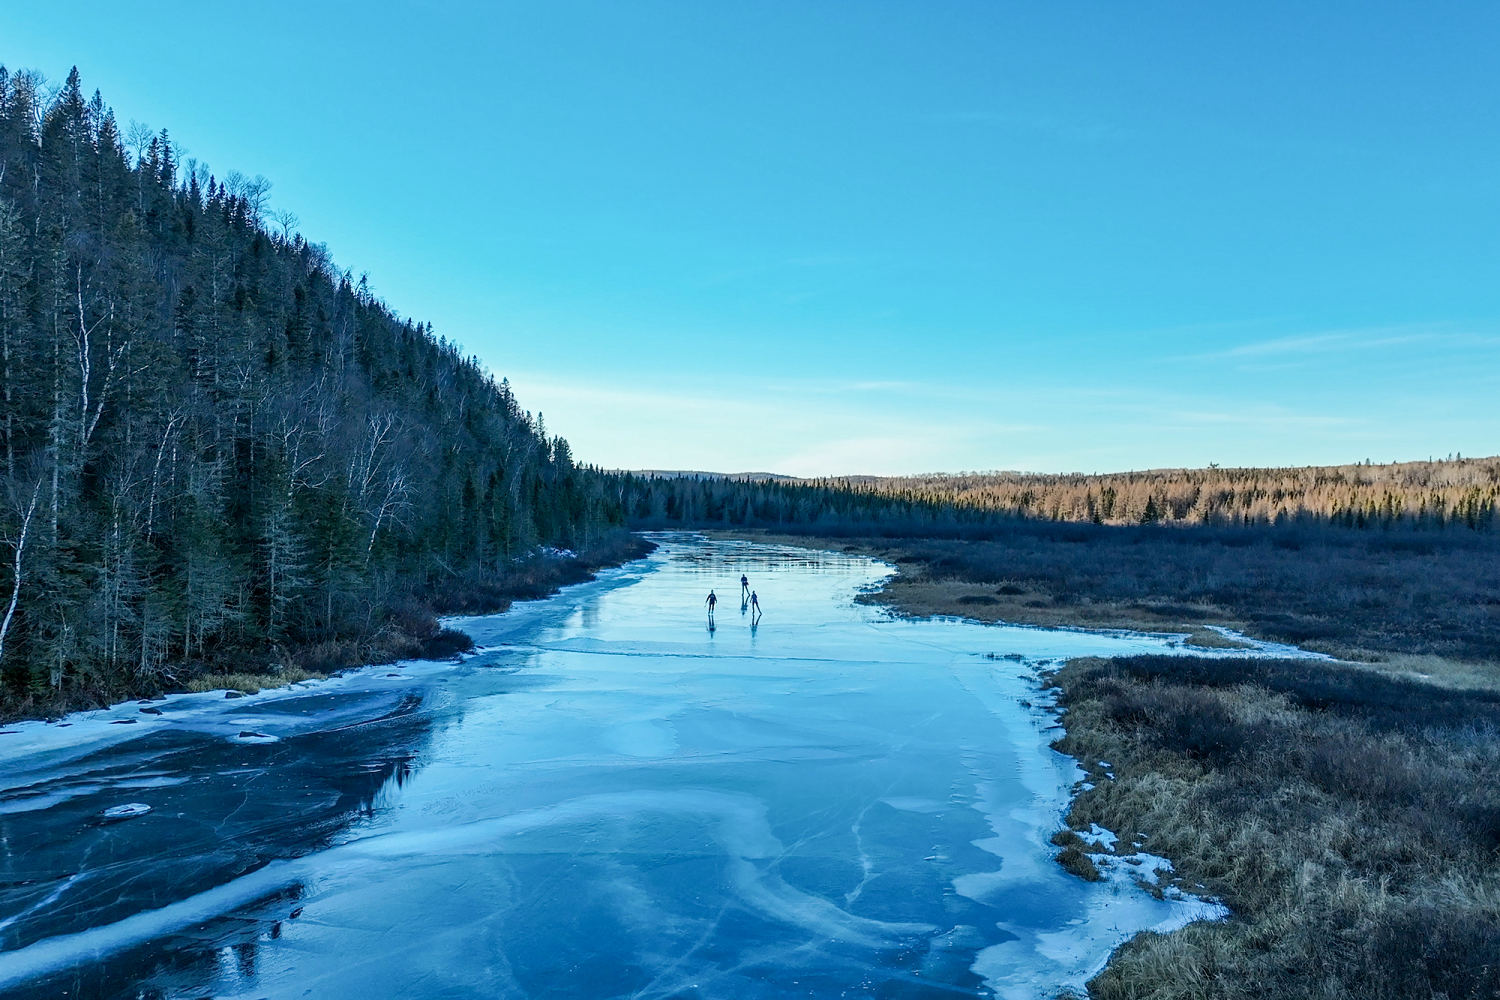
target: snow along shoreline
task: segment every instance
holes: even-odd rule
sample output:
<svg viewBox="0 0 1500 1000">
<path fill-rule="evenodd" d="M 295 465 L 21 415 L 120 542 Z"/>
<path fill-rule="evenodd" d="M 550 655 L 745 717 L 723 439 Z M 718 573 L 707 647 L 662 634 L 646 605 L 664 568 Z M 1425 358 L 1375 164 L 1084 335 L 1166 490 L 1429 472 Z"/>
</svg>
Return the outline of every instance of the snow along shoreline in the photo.
<svg viewBox="0 0 1500 1000">
<path fill-rule="evenodd" d="M 310 679 L 264 688 L 253 694 L 224 689 L 175 693 L 152 699 L 132 699 L 102 708 L 76 711 L 54 720 L 27 720 L 0 727 L 0 797 L 33 784 L 72 761 L 106 747 L 118 746 L 157 732 L 176 728 L 221 735 L 234 740 L 273 737 L 294 718 L 262 718 L 253 711 L 258 706 L 311 693 L 376 692 L 420 683 L 450 671 L 504 641 L 504 637 L 542 618 L 556 614 L 559 607 L 571 608 L 578 597 L 633 581 L 644 559 L 599 571 L 593 580 L 566 586 L 551 596 L 518 603 L 496 615 L 440 618 L 442 627 L 462 627 L 467 623 L 484 621 L 484 641 L 471 652 L 439 660 L 413 659 L 348 668 L 323 679 Z M 24 807 L 26 803 L 0 802 L 0 815 Z"/>
</svg>

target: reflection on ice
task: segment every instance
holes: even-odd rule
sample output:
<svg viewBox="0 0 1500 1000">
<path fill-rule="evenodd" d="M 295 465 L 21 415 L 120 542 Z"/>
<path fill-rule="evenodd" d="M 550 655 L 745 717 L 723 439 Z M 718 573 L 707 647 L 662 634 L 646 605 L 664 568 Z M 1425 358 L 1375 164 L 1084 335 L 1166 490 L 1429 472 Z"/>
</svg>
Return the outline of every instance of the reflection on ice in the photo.
<svg viewBox="0 0 1500 1000">
<path fill-rule="evenodd" d="M 0 807 L 0 988 L 19 996 L 155 994 L 230 997 L 508 996 L 669 997 L 1049 995 L 1085 979 L 1130 932 L 1218 914 L 1205 902 L 1156 898 L 1135 886 L 1168 862 L 1144 855 L 1105 866 L 1108 882 L 1087 885 L 1059 869 L 1048 843 L 1081 770 L 1048 748 L 1055 723 L 1035 682 L 1038 666 L 1065 657 L 1170 650 L 1170 637 L 898 621 L 853 600 L 890 570 L 866 559 L 773 546 L 676 538 L 644 562 L 500 616 L 456 621 L 485 648 L 465 663 L 369 669 L 326 684 L 227 701 L 188 695 L 125 727 L 107 713 L 68 730 L 28 730 L 0 748 L 7 766 Z M 757 629 L 725 608 L 713 633 L 704 628 L 702 601 L 710 587 L 734 596 L 745 573 L 768 610 Z M 125 800 L 150 809 L 127 824 L 85 822 Z"/>
</svg>

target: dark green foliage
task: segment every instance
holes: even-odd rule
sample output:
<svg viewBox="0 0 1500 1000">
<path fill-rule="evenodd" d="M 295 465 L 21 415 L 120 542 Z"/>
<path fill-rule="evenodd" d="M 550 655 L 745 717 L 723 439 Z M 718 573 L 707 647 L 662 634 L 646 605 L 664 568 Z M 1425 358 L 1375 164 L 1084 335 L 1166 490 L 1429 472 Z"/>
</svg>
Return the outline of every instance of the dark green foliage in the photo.
<svg viewBox="0 0 1500 1000">
<path fill-rule="evenodd" d="M 450 652 L 455 644 L 409 631 L 392 645 L 398 606 L 490 608 L 516 594 L 515 576 L 534 578 L 525 591 L 575 575 L 577 567 L 536 569 L 541 545 L 587 552 L 624 524 L 620 500 L 596 471 L 574 465 L 565 441 L 551 437 L 475 359 L 374 299 L 365 281 L 334 269 L 326 249 L 263 222 L 267 181 L 231 174 L 224 182 L 180 154 L 164 130 L 127 155 L 113 117 L 98 96 L 85 100 L 75 71 L 50 101 L 33 74 L 0 72 L 0 535 L 0 617 L 16 605 L 0 634 L 1 710 L 54 707 L 182 684 L 205 664 L 239 660 L 266 670 L 316 648 L 319 660 L 429 643 Z"/>
<path fill-rule="evenodd" d="M 669 529 L 757 528 L 808 532 L 828 536 L 902 537 L 916 535 L 959 537 L 989 534 L 1015 518 L 986 511 L 960 508 L 946 501 L 929 501 L 854 489 L 844 480 L 808 481 L 699 475 L 670 476 L 624 473 L 612 477 L 631 527 L 656 530 Z"/>
</svg>

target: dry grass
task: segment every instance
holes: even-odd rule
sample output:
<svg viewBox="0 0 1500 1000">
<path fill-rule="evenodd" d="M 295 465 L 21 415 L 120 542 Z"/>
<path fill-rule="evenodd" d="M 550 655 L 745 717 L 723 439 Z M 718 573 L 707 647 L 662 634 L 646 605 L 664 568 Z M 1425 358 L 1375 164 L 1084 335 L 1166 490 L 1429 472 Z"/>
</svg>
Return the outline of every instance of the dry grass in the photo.
<svg viewBox="0 0 1500 1000">
<path fill-rule="evenodd" d="M 1093 882 L 1101 881 L 1103 877 L 1092 859 L 1077 845 L 1069 845 L 1060 852 L 1056 859 L 1063 868 L 1082 879 Z"/>
<path fill-rule="evenodd" d="M 1100 998 L 1305 997 L 1354 998 L 1445 997 L 1492 998 L 1500 992 L 1500 791 L 1492 779 L 1500 770 L 1500 694 L 1443 689 L 1354 667 L 1291 661 L 1235 662 L 1140 656 L 1122 660 L 1073 660 L 1059 674 L 1067 733 L 1057 747 L 1083 761 L 1110 760 L 1115 778 L 1077 796 L 1067 821 L 1077 829 L 1096 823 L 1173 860 L 1185 889 L 1217 895 L 1233 909 L 1233 919 L 1165 935 L 1144 934 L 1119 951 L 1089 990 Z"/>
<path fill-rule="evenodd" d="M 1220 610 L 1206 606 L 1187 608 L 1180 605 L 1084 599 L 1058 604 L 1046 590 L 1013 584 L 989 585 L 950 577 L 935 579 L 905 568 L 880 591 L 863 597 L 866 602 L 894 607 L 905 614 L 919 617 L 955 614 L 981 622 L 1033 625 L 1047 627 L 1117 629 L 1188 634 L 1188 644 L 1211 648 L 1224 648 L 1244 645 L 1204 626 L 1209 623 L 1234 628 L 1239 625 Z"/>
<path fill-rule="evenodd" d="M 1471 661 L 1429 654 L 1392 653 L 1376 652 L 1357 647 L 1341 648 L 1334 644 L 1329 644 L 1323 651 L 1350 662 L 1355 662 L 1377 673 L 1419 681 L 1440 687 L 1458 690 L 1500 690 L 1500 667 L 1493 662 Z"/>
<path fill-rule="evenodd" d="M 225 690 L 232 690 L 250 694 L 258 693 L 262 689 L 275 688 L 309 680 L 322 680 L 327 678 L 328 674 L 306 671 L 295 668 L 288 668 L 278 673 L 213 673 L 194 678 L 183 686 L 187 692 L 198 693 Z"/>
</svg>

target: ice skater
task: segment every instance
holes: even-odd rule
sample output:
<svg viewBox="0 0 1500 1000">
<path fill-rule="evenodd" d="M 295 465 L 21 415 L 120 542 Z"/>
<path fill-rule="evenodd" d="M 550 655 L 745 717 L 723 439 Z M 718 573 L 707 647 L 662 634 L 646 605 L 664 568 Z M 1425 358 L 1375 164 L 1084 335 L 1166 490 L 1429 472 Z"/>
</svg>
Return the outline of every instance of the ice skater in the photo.
<svg viewBox="0 0 1500 1000">
<path fill-rule="evenodd" d="M 714 619 L 715 608 L 718 600 L 712 589 L 704 602 L 707 606 L 708 619 L 711 625 Z"/>
<path fill-rule="evenodd" d="M 748 577 L 743 573 L 741 578 L 742 592 L 742 603 L 750 592 L 750 590 L 748 583 Z"/>
<path fill-rule="evenodd" d="M 752 616 L 751 621 L 752 627 L 758 624 L 761 614 L 761 610 L 756 592 L 752 591 L 750 595 L 750 603 L 752 611 Z"/>
</svg>

